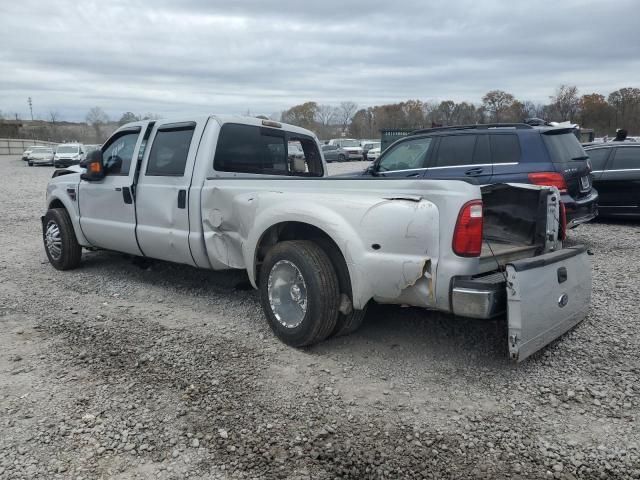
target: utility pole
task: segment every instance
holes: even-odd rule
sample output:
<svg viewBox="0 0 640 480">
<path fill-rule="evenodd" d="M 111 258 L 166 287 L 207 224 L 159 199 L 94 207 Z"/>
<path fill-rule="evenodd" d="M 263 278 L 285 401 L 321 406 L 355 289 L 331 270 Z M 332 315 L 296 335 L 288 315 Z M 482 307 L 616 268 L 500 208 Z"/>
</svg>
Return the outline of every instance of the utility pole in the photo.
<svg viewBox="0 0 640 480">
<path fill-rule="evenodd" d="M 28 97 L 28 103 L 30 110 L 31 119 L 33 122 L 33 117 L 32 102 L 32 98 L 30 97 Z"/>
</svg>

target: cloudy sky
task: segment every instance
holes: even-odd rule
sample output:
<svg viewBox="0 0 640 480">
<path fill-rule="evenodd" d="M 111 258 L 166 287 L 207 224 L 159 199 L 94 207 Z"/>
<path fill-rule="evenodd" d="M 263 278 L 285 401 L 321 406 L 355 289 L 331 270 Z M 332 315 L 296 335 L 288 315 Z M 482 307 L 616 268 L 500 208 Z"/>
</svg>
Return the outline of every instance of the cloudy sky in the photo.
<svg viewBox="0 0 640 480">
<path fill-rule="evenodd" d="M 90 107 L 100 106 L 115 120 L 125 111 L 152 112 L 166 116 L 195 113 L 274 113 L 308 100 L 332 104 L 351 99 L 363 107 L 415 98 L 426 100 L 465 100 L 477 102 L 488 89 L 505 89 L 523 100 L 545 102 L 561 83 L 577 84 L 581 93 L 606 93 L 625 86 L 640 86 L 640 3 L 636 0 L 598 1 L 550 0 L 458 0 L 366 1 L 332 0 L 224 0 L 70 1 L 0 0 L 0 111 L 29 118 L 27 98 L 32 97 L 35 117 L 46 118 L 51 109 L 59 112 L 63 120 L 82 120 Z"/>
</svg>

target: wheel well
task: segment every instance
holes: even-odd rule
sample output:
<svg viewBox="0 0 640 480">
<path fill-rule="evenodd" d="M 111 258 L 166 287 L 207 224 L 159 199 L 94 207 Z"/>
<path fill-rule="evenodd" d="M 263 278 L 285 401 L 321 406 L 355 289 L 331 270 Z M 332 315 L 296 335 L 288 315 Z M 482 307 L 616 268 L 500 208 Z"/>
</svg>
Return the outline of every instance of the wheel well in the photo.
<svg viewBox="0 0 640 480">
<path fill-rule="evenodd" d="M 315 226 L 301 222 L 284 222 L 272 226 L 263 234 L 258 244 L 256 251 L 255 266 L 256 282 L 259 282 L 260 269 L 261 265 L 269 250 L 275 245 L 280 242 L 291 240 L 308 240 L 313 241 L 321 247 L 329 257 L 337 273 L 340 285 L 340 291 L 352 298 L 352 293 L 351 284 L 348 267 L 341 250 L 332 238 L 325 232 L 321 229 Z"/>
<path fill-rule="evenodd" d="M 56 197 L 49 205 L 49 209 L 57 208 L 61 208 L 66 209 L 66 208 L 62 202 L 58 199 Z"/>
</svg>

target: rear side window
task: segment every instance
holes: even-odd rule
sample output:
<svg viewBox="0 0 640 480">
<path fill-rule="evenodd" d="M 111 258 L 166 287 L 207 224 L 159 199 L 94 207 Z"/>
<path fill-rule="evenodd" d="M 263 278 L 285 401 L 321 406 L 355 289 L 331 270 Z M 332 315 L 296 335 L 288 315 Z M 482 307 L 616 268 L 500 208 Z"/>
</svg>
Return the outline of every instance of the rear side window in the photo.
<svg viewBox="0 0 640 480">
<path fill-rule="evenodd" d="M 188 154 L 195 126 L 186 126 L 188 127 L 168 128 L 163 128 L 159 129 L 152 144 L 146 171 L 146 176 L 183 176 L 185 172 L 185 168 Z"/>
<path fill-rule="evenodd" d="M 215 171 L 277 175 L 312 176 L 323 176 L 321 157 L 315 142 L 310 138 L 303 136 L 288 135 L 283 131 L 269 128 L 247 125 L 227 123 L 222 126 L 217 145 L 214 161 Z"/>
<path fill-rule="evenodd" d="M 632 148 L 618 147 L 616 150 L 615 155 L 611 164 L 610 170 L 633 169 L 640 169 L 640 148 Z"/>
<path fill-rule="evenodd" d="M 565 163 L 574 160 L 582 160 L 586 159 L 586 154 L 575 135 L 572 133 L 569 132 L 560 134 L 548 133 L 541 134 L 546 145 L 552 160 L 555 163 Z"/>
<path fill-rule="evenodd" d="M 517 163 L 520 161 L 521 151 L 519 139 L 517 135 L 509 135 L 504 134 L 500 135 L 491 135 L 490 137 L 492 161 L 494 164 L 507 163 Z"/>
<path fill-rule="evenodd" d="M 441 137 L 437 152 L 433 166 L 438 167 L 451 167 L 482 164 L 490 163 L 489 150 L 489 143 L 486 135 L 456 135 L 452 136 Z"/>
<path fill-rule="evenodd" d="M 600 149 L 589 150 L 587 153 L 590 159 L 592 166 L 592 171 L 600 171 L 604 170 L 606 162 L 612 149 L 602 148 Z"/>
<path fill-rule="evenodd" d="M 425 158 L 432 141 L 432 138 L 420 138 L 415 140 L 405 141 L 390 148 L 381 159 L 377 170 L 381 172 L 390 171 L 406 170 L 424 168 Z"/>
<path fill-rule="evenodd" d="M 468 135 L 464 136 L 461 135 L 441 137 L 435 161 L 434 166 L 439 167 L 469 165 L 473 163 L 473 154 L 476 140 L 476 136 Z"/>
</svg>

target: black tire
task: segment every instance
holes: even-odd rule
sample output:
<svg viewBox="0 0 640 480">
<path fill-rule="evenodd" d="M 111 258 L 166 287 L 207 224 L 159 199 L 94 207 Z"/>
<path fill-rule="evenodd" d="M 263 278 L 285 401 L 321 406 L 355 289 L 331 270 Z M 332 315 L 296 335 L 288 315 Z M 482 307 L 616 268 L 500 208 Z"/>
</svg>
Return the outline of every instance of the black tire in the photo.
<svg viewBox="0 0 640 480">
<path fill-rule="evenodd" d="M 347 160 L 346 159 L 345 155 L 341 154 L 339 156 L 339 162 L 343 162 Z"/>
<path fill-rule="evenodd" d="M 33 162 L 29 161 L 28 164 L 29 167 L 33 167 L 34 166 Z"/>
<path fill-rule="evenodd" d="M 46 253 L 49 260 L 53 267 L 59 270 L 67 270 L 77 268 L 81 262 L 82 248 L 77 241 L 71 220 L 67 211 L 63 208 L 54 208 L 48 210 L 43 221 L 43 241 Z M 54 241 L 59 247 L 60 253 L 56 256 L 57 250 L 49 246 Z M 58 234 L 56 239 L 55 230 L 56 226 Z"/>
<path fill-rule="evenodd" d="M 315 240 L 323 249 L 327 254 L 333 264 L 337 274 L 341 296 L 346 295 L 349 302 L 352 302 L 352 288 L 348 269 L 345 263 L 341 253 L 336 245 L 327 239 L 320 238 Z M 366 315 L 367 306 L 362 310 L 357 310 L 351 309 L 351 313 L 345 314 L 339 311 L 336 325 L 330 335 L 330 337 L 337 337 L 349 335 L 357 330 L 362 324 Z"/>
<path fill-rule="evenodd" d="M 301 347 L 317 343 L 327 338 L 333 331 L 337 322 L 340 297 L 339 284 L 335 269 L 328 256 L 322 248 L 314 242 L 305 240 L 279 242 L 267 254 L 261 267 L 259 287 L 262 307 L 271 328 L 277 337 L 286 344 L 295 347 Z M 286 326 L 277 318 L 269 299 L 269 278 L 273 269 L 281 261 L 292 264 L 296 267 L 303 279 L 306 289 L 306 309 L 300 322 L 296 325 Z"/>
</svg>

